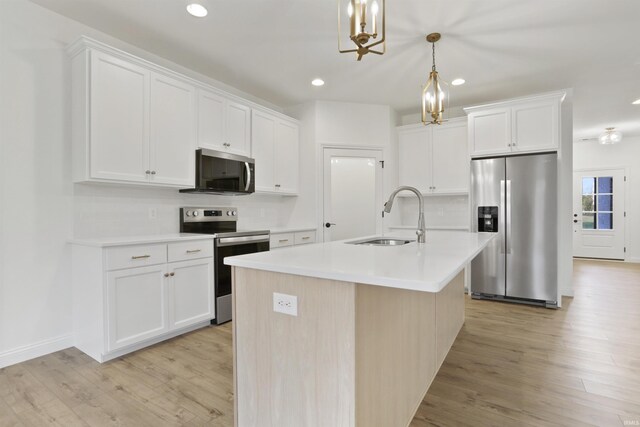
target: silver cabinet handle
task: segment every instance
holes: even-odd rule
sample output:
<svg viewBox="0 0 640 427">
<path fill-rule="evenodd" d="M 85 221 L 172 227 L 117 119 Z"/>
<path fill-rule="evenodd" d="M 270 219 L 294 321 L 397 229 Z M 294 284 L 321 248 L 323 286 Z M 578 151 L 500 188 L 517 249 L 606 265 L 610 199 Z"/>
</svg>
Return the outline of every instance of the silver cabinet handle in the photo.
<svg viewBox="0 0 640 427">
<path fill-rule="evenodd" d="M 277 188 L 280 188 L 282 186 L 279 184 L 275 184 L 276 189 Z"/>
<path fill-rule="evenodd" d="M 152 256 L 148 255 L 140 255 L 138 256 L 132 256 L 131 259 L 134 260 L 150 258 Z"/>
<path fill-rule="evenodd" d="M 250 187 L 252 177 L 251 176 L 251 172 L 250 167 L 248 162 L 244 162 L 247 175 L 247 179 L 244 191 L 248 191 Z"/>
<path fill-rule="evenodd" d="M 193 250 L 186 250 L 186 253 L 189 254 L 201 252 L 201 249 L 197 249 Z"/>
<path fill-rule="evenodd" d="M 289 239 L 281 239 L 280 238 L 279 243 L 283 243 L 288 242 Z"/>
<path fill-rule="evenodd" d="M 304 236 L 306 237 L 302 237 L 302 240 L 307 240 L 311 238 L 308 236 Z"/>
</svg>

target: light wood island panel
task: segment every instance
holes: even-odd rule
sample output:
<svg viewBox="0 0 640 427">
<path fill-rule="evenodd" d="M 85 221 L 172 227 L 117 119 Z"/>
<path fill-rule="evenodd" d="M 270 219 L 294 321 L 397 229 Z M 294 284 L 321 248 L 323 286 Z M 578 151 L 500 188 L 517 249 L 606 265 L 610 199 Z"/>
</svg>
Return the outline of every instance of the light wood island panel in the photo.
<svg viewBox="0 0 640 427">
<path fill-rule="evenodd" d="M 406 426 L 410 423 L 438 369 L 462 325 L 464 317 L 464 272 L 460 273 L 438 294 L 351 283 L 234 267 L 234 317 L 235 421 L 237 426 L 384 426 Z M 273 292 L 295 295 L 298 299 L 298 317 L 273 312 Z"/>
</svg>

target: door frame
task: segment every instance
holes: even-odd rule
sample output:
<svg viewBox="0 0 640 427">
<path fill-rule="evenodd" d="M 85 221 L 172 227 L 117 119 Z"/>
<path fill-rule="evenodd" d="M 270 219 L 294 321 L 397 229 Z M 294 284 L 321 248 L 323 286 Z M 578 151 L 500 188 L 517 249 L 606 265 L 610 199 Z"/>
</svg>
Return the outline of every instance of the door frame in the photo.
<svg viewBox="0 0 640 427">
<path fill-rule="evenodd" d="M 317 172 L 316 176 L 320 178 L 317 182 L 317 201 L 318 211 L 320 214 L 317 218 L 317 224 L 318 228 L 317 236 L 319 242 L 325 242 L 324 235 L 324 228 L 325 208 L 324 204 L 325 188 L 324 159 L 325 150 L 332 149 L 350 151 L 372 151 L 379 152 L 381 161 L 385 162 L 385 148 L 378 146 L 337 145 L 335 144 L 319 144 L 317 154 Z M 378 190 L 381 196 L 381 200 L 384 199 L 384 173 L 381 172 L 378 181 Z M 380 217 L 376 217 L 376 233 L 381 234 L 383 225 L 381 214 Z"/>
<path fill-rule="evenodd" d="M 572 198 L 571 202 L 572 212 L 575 212 L 575 198 L 576 196 L 573 192 L 575 185 L 575 173 L 581 173 L 611 171 L 622 171 L 624 177 L 623 182 L 623 189 L 624 193 L 623 202 L 623 215 L 624 231 L 623 242 L 625 250 L 623 253 L 622 261 L 627 261 L 626 247 L 628 246 L 627 220 L 626 211 L 628 204 L 627 178 L 628 174 L 627 167 L 621 166 L 606 166 L 595 168 L 591 167 L 587 168 L 580 168 L 572 170 L 572 193 L 571 194 Z M 572 240 L 572 258 L 602 260 L 619 260 L 621 259 L 597 258 L 593 258 L 577 256 L 574 255 L 574 240 Z"/>
</svg>

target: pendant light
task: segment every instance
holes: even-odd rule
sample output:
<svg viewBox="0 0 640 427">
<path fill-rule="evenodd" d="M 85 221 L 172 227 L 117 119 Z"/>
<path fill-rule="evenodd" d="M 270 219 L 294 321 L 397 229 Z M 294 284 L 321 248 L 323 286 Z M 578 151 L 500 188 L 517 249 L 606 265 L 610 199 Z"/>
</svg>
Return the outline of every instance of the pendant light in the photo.
<svg viewBox="0 0 640 427">
<path fill-rule="evenodd" d="M 622 140 L 622 134 L 620 131 L 616 131 L 614 127 L 607 127 L 604 133 L 600 135 L 599 140 L 600 144 L 607 145 L 618 143 Z"/>
<path fill-rule="evenodd" d="M 370 53 L 381 55 L 385 53 L 386 46 L 385 39 L 385 4 L 386 0 L 338 0 L 338 31 L 339 53 L 346 53 L 357 52 L 357 61 L 360 61 L 365 54 Z M 356 45 L 350 49 L 343 47 L 343 34 L 348 33 L 350 42 Z M 381 50 L 374 50 L 371 48 L 381 45 Z M 342 16 L 345 15 L 347 19 L 343 21 Z M 377 32 L 381 29 L 381 33 Z"/>
<path fill-rule="evenodd" d="M 445 110 L 445 104 L 448 104 L 448 94 L 445 87 L 447 83 L 441 80 L 436 69 L 435 58 L 435 43 L 440 40 L 441 36 L 439 33 L 432 33 L 426 36 L 426 41 L 432 44 L 432 68 L 427 81 L 422 92 L 422 121 L 425 125 L 430 124 L 441 124 L 443 121 L 443 114 Z"/>
</svg>

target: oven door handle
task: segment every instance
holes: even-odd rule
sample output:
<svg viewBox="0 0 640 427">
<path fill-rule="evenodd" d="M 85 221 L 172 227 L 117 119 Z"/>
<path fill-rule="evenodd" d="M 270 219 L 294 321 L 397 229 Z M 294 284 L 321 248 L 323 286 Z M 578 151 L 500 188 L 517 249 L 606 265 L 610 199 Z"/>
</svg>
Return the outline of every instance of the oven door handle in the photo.
<svg viewBox="0 0 640 427">
<path fill-rule="evenodd" d="M 248 162 L 244 162 L 245 166 L 245 169 L 247 177 L 246 185 L 245 186 L 244 191 L 248 191 L 250 187 L 252 177 L 251 176 L 251 172 L 250 167 Z"/>
<path fill-rule="evenodd" d="M 271 237 L 268 235 L 256 235 L 252 236 L 229 237 L 221 238 L 216 239 L 216 246 L 221 247 L 230 246 L 240 244 L 252 243 L 269 242 Z"/>
</svg>

